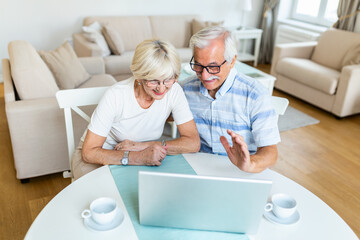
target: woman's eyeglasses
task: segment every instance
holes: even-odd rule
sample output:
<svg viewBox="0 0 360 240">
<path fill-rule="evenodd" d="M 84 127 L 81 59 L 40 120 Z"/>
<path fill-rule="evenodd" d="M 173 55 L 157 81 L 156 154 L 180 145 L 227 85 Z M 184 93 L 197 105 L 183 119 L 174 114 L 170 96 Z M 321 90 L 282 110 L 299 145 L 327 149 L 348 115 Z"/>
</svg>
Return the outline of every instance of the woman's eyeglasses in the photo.
<svg viewBox="0 0 360 240">
<path fill-rule="evenodd" d="M 174 84 L 175 80 L 176 79 L 168 79 L 166 80 L 161 81 L 157 80 L 144 80 L 146 85 L 149 87 L 154 87 L 154 88 L 161 84 L 162 83 L 166 87 L 170 87 Z"/>
</svg>

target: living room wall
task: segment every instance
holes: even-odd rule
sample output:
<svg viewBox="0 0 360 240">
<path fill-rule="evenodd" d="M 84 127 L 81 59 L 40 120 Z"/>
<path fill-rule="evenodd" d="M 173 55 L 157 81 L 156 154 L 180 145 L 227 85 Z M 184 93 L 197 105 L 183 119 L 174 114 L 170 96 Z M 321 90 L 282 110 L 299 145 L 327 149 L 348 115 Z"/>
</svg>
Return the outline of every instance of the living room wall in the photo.
<svg viewBox="0 0 360 240">
<path fill-rule="evenodd" d="M 225 21 L 225 26 L 237 26 L 241 24 L 241 11 L 239 7 L 239 0 L 154 0 L 150 1 L 144 0 L 66 0 L 0 0 L 0 30 L 1 34 L 0 45 L 0 58 L 8 58 L 7 44 L 13 40 L 25 40 L 31 43 L 36 49 L 49 50 L 54 49 L 70 38 L 73 32 L 80 32 L 83 18 L 87 16 L 100 15 L 168 15 L 195 14 L 200 16 L 203 20 L 216 21 Z M 246 12 L 244 25 L 256 27 L 259 25 L 263 4 L 263 0 L 253 0 L 252 12 Z"/>
</svg>

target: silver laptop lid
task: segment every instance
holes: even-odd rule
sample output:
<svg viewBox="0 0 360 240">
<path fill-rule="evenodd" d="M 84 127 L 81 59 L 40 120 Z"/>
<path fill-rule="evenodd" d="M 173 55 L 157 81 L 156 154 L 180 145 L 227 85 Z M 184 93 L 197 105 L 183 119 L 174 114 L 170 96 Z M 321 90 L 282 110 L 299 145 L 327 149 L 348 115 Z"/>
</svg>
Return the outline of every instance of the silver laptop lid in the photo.
<svg viewBox="0 0 360 240">
<path fill-rule="evenodd" d="M 246 233 L 252 234 L 256 233 L 272 186 L 272 182 L 267 180 L 257 180 L 203 176 L 167 173 L 147 172 L 139 171 L 139 212 L 140 224 L 147 225 L 169 227 L 206 230 Z"/>
</svg>

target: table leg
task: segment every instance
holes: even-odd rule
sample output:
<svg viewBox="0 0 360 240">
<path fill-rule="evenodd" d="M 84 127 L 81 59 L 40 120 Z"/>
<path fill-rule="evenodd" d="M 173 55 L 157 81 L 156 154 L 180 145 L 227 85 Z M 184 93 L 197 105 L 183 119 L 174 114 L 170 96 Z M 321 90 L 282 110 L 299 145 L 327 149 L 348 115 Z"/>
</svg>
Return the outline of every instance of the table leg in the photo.
<svg viewBox="0 0 360 240">
<path fill-rule="evenodd" d="M 254 65 L 255 67 L 257 66 L 259 53 L 261 39 L 261 35 L 259 36 L 255 39 L 255 48 L 254 57 L 255 57 L 254 61 Z"/>
</svg>

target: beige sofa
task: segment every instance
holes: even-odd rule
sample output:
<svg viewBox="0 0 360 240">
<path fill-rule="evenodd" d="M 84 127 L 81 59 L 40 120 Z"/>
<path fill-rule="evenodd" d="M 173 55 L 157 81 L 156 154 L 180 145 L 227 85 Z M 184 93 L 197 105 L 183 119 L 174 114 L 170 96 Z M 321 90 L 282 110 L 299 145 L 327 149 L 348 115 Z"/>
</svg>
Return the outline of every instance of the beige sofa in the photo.
<svg viewBox="0 0 360 240">
<path fill-rule="evenodd" d="M 104 56 L 105 68 L 106 73 L 113 75 L 119 81 L 127 78 L 132 75 L 129 68 L 136 46 L 145 39 L 158 38 L 168 40 L 176 47 L 182 62 L 189 62 L 193 53 L 189 47 L 189 40 L 193 33 L 201 28 L 204 23 L 197 19 L 195 15 L 182 15 L 180 16 L 125 16 L 103 17 L 88 17 L 84 19 L 83 26 L 90 26 L 96 22 L 100 23 L 102 28 L 102 32 L 108 44 L 112 51 L 111 55 L 104 54 L 99 44 L 89 41 L 84 33 L 77 33 L 73 34 L 73 40 L 75 52 L 79 57 L 98 56 Z"/>
<path fill-rule="evenodd" d="M 6 113 L 9 127 L 13 151 L 15 166 L 18 179 L 25 179 L 57 172 L 61 172 L 69 169 L 69 163 L 67 151 L 67 145 L 63 110 L 59 108 L 55 95 L 56 91 L 60 89 L 58 86 L 52 73 L 34 48 L 28 43 L 24 41 L 13 41 L 8 45 L 9 55 L 9 59 L 3 59 L 2 64 L 4 83 L 4 92 Z M 111 75 L 105 74 L 105 65 L 102 58 L 78 58 L 91 77 L 81 84 L 79 88 L 103 86 L 109 86 L 117 82 Z M 80 118 L 75 117 L 74 124 L 76 130 L 75 139 L 79 139 L 88 124 Z M 89 114 L 95 107 L 86 110 Z"/>
<path fill-rule="evenodd" d="M 310 42 L 283 44 L 275 46 L 271 70 L 271 74 L 277 78 L 275 85 L 276 88 L 295 96 L 327 111 L 339 117 L 343 117 L 359 113 L 360 107 L 360 34 L 341 30 L 331 29 L 322 34 L 318 42 Z"/>
</svg>

